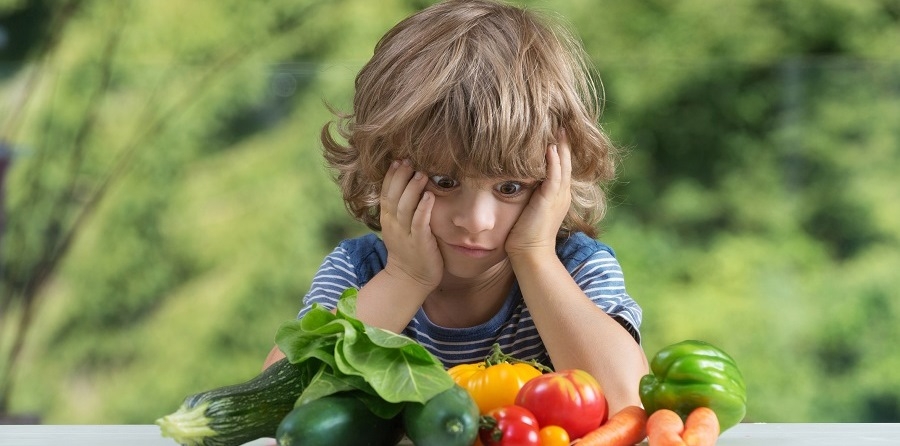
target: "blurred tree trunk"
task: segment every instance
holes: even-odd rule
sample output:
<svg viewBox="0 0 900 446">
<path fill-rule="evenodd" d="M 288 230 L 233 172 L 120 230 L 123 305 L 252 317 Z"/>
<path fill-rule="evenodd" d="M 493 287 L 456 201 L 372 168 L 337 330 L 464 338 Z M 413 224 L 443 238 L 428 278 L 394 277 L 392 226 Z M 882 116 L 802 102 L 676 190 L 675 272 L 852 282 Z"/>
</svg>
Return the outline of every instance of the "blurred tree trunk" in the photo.
<svg viewBox="0 0 900 446">
<path fill-rule="evenodd" d="M 45 224 L 49 236 L 33 264 L 23 270 L 9 268 L 11 259 L 0 257 L 0 333 L 12 333 L 12 338 L 7 351 L 0 351 L 4 360 L 0 369 L 0 414 L 7 413 L 16 370 L 26 338 L 36 310 L 38 293 L 66 251 L 73 235 L 77 228 L 73 226 L 67 231 L 60 231 L 63 227 L 61 220 L 65 213 L 60 209 L 52 212 L 52 216 Z M 24 235 L 16 232 L 6 233 L 4 176 L 14 156 L 14 142 L 29 102 L 35 92 L 42 73 L 40 64 L 52 54 L 71 19 L 81 6 L 83 0 L 69 0 L 57 9 L 48 32 L 37 45 L 33 58 L 39 64 L 29 72 L 22 88 L 22 92 L 11 113 L 7 116 L 0 134 L 0 248 L 5 248 L 2 242 L 20 242 Z M 13 324 L 11 330 L 4 329 L 7 323 Z M 62 195 L 57 204 L 64 205 Z M 0 250 L 0 254 L 11 251 Z"/>
</svg>

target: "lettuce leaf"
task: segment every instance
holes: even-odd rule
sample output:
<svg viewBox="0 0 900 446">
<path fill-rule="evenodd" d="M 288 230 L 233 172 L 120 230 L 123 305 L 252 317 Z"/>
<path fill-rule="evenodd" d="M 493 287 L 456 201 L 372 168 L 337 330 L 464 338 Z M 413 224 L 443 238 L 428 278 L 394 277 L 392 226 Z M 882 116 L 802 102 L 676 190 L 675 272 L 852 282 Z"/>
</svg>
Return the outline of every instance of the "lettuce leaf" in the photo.
<svg viewBox="0 0 900 446">
<path fill-rule="evenodd" d="M 396 415 L 407 402 L 423 403 L 452 386 L 454 382 L 440 362 L 422 346 L 409 337 L 367 325 L 355 318 L 357 289 L 351 288 L 344 292 L 334 313 L 318 304 L 300 319 L 284 322 L 276 333 L 276 343 L 292 363 L 307 361 L 319 361 L 322 367 L 298 400 L 300 404 L 338 392 L 357 391 L 361 399 L 378 415 L 388 417 Z"/>
</svg>

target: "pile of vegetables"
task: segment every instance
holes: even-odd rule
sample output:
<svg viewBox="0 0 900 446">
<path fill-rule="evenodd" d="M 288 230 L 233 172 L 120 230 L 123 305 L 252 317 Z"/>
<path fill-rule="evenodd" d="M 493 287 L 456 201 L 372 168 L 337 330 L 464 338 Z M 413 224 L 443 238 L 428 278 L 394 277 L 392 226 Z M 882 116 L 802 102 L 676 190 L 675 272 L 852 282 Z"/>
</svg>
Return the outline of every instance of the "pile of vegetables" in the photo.
<svg viewBox="0 0 900 446">
<path fill-rule="evenodd" d="M 650 446 L 714 446 L 720 433 L 742 421 L 746 409 L 746 387 L 734 360 L 716 347 L 700 341 L 686 341 L 663 348 L 651 361 L 651 372 L 640 380 L 640 396 L 643 407 L 631 406 L 611 415 L 601 385 L 587 372 L 580 370 L 552 371 L 536 363 L 505 356 L 495 344 L 493 353 L 481 363 L 458 365 L 446 371 L 436 358 L 410 338 L 367 325 L 355 319 L 356 289 L 346 290 L 334 312 L 317 305 L 302 318 L 284 323 L 276 334 L 276 344 L 287 356 L 249 381 L 188 396 L 178 410 L 157 420 L 163 434 L 183 445 L 236 446 L 262 437 L 274 437 L 280 446 L 349 445 L 396 445 L 405 434 L 416 446 L 632 446 L 647 438 Z"/>
<path fill-rule="evenodd" d="M 600 385 L 590 374 L 581 370 L 550 371 L 537 363 L 521 361 L 503 354 L 495 344 L 493 353 L 482 363 L 457 365 L 449 370 L 450 375 L 458 385 L 467 390 L 476 403 L 482 415 L 479 424 L 479 443 L 486 446 L 566 446 L 575 443 L 582 446 L 601 445 L 607 446 L 632 445 L 645 439 L 644 428 L 646 417 L 642 408 L 633 406 L 609 417 L 607 401 Z"/>
<path fill-rule="evenodd" d="M 686 340 L 666 347 L 658 352 L 651 361 L 651 373 L 641 378 L 639 387 L 642 406 L 629 406 L 610 416 L 607 403 L 601 387 L 591 375 L 581 370 L 568 370 L 548 372 L 537 365 L 518 361 L 502 354 L 496 345 L 493 353 L 484 363 L 460 365 L 448 371 L 457 384 L 469 391 L 482 413 L 479 431 L 479 442 L 485 446 L 560 446 L 573 444 L 579 446 L 630 446 L 647 439 L 650 446 L 710 446 L 715 444 L 720 434 L 740 422 L 746 413 L 746 387 L 741 373 L 733 359 L 723 351 L 705 341 Z"/>
</svg>

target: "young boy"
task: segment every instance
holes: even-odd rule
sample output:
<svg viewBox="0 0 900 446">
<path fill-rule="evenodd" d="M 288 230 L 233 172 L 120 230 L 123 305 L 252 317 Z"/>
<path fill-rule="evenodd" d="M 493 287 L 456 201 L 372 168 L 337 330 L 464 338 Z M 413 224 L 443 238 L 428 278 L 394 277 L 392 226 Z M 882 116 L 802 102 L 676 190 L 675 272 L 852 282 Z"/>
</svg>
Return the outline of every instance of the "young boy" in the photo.
<svg viewBox="0 0 900 446">
<path fill-rule="evenodd" d="M 450 1 L 433 5 L 399 23 L 378 42 L 372 58 L 358 74 L 352 113 L 336 116 L 337 129 L 347 144 L 333 138 L 331 122 L 322 131 L 325 158 L 335 173 L 349 212 L 377 233 L 342 242 L 325 259 L 306 296 L 300 317 L 316 302 L 332 308 L 345 288 L 358 287 L 357 317 L 366 323 L 411 336 L 448 366 L 482 361 L 497 342 L 504 352 L 524 360 L 535 359 L 558 370 L 578 368 L 588 371 L 601 383 L 613 414 L 626 405 L 639 405 L 638 382 L 647 371 L 647 361 L 639 343 L 640 307 L 626 293 L 621 269 L 610 248 L 593 239 L 606 207 L 603 185 L 614 177 L 614 148 L 599 126 L 600 103 L 580 44 L 566 30 L 534 12 L 488 0 Z M 265 365 L 284 357 L 275 347 Z"/>
</svg>

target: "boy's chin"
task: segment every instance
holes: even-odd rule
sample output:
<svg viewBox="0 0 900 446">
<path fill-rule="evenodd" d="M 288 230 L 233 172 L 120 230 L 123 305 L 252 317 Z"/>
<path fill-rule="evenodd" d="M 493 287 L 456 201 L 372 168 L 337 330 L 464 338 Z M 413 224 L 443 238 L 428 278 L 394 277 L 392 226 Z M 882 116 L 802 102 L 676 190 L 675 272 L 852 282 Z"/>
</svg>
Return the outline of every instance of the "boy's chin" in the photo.
<svg viewBox="0 0 900 446">
<path fill-rule="evenodd" d="M 478 261 L 465 260 L 461 261 L 449 262 L 445 259 L 444 270 L 445 268 L 445 276 L 450 276 L 458 279 L 467 280 L 476 279 L 483 276 L 499 266 L 498 264 L 502 262 Z"/>
</svg>

